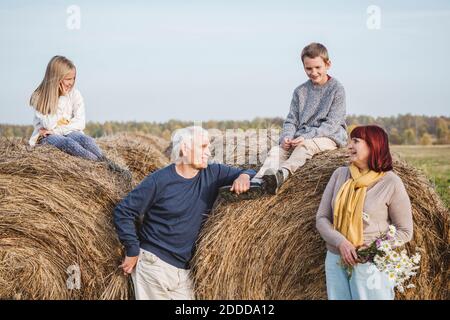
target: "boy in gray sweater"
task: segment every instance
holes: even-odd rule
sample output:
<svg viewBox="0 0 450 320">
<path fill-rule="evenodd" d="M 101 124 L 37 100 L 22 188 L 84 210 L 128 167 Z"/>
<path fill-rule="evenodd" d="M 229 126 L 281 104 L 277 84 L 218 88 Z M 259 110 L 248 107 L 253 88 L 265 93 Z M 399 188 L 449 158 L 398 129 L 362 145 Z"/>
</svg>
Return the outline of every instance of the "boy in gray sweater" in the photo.
<svg viewBox="0 0 450 320">
<path fill-rule="evenodd" d="M 336 79 L 329 76 L 327 72 L 331 65 L 327 50 L 321 43 L 311 43 L 302 50 L 301 57 L 306 74 L 309 80 L 297 87 L 294 91 L 289 113 L 283 125 L 278 146 L 272 147 L 263 165 L 252 181 L 251 191 L 245 196 L 253 195 L 257 196 L 264 192 L 272 194 L 276 194 L 283 183 L 300 167 L 304 165 L 306 161 L 319 152 L 345 146 L 347 142 L 347 136 L 345 119 L 346 115 L 345 96 L 344 88 Z M 221 192 L 226 198 L 227 192 Z"/>
<path fill-rule="evenodd" d="M 309 80 L 297 87 L 294 91 L 289 113 L 284 123 L 280 138 L 280 145 L 272 148 L 257 175 L 253 178 L 253 182 L 260 182 L 268 193 L 276 194 L 282 184 L 301 166 L 316 153 L 345 146 L 347 141 L 347 136 L 345 119 L 346 115 L 345 94 L 344 88 L 336 79 L 329 76 L 327 72 L 331 65 L 327 49 L 320 43 L 311 43 L 302 50 L 301 57 L 306 74 Z"/>
</svg>

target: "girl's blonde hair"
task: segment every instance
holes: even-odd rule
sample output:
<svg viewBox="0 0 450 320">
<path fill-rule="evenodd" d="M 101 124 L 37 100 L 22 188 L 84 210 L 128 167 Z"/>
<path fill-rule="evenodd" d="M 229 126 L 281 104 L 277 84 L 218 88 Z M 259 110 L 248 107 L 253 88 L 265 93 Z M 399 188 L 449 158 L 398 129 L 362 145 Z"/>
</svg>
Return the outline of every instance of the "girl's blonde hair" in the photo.
<svg viewBox="0 0 450 320">
<path fill-rule="evenodd" d="M 60 83 L 69 72 L 75 69 L 75 65 L 68 58 L 61 56 L 54 56 L 47 65 L 46 72 L 43 80 L 31 96 L 29 104 L 42 114 L 46 115 L 51 114 L 55 114 L 57 109 L 59 96 L 60 96 Z"/>
</svg>

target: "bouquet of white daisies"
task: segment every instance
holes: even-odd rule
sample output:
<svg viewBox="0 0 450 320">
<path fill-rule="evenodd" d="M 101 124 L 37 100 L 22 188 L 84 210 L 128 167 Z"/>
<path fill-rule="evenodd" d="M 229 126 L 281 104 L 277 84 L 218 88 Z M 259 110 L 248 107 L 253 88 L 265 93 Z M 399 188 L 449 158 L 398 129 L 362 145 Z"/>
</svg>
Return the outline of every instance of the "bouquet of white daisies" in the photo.
<svg viewBox="0 0 450 320">
<path fill-rule="evenodd" d="M 414 288 L 415 286 L 411 284 L 405 286 L 405 283 L 413 276 L 417 274 L 421 257 L 419 253 L 414 254 L 413 256 L 409 257 L 405 249 L 401 250 L 395 249 L 392 247 L 398 247 L 402 244 L 397 241 L 394 241 L 396 230 L 395 226 L 391 225 L 390 224 L 388 233 L 383 234 L 368 246 L 358 250 L 358 263 L 372 262 L 376 266 L 378 270 L 387 274 L 389 279 L 395 283 L 395 287 L 401 292 L 404 292 L 405 288 Z M 351 269 L 348 270 L 349 276 L 351 276 Z"/>
</svg>

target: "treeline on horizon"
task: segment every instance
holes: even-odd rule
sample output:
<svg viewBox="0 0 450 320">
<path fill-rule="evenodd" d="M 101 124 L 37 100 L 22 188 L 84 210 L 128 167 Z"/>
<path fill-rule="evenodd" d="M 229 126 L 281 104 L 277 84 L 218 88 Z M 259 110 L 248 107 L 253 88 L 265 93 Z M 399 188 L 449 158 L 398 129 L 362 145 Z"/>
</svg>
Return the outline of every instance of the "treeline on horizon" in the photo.
<svg viewBox="0 0 450 320">
<path fill-rule="evenodd" d="M 349 132 L 357 125 L 377 124 L 382 127 L 388 132 L 391 144 L 401 145 L 413 145 L 420 144 L 424 145 L 441 144 L 450 144 L 450 117 L 442 116 L 429 116 L 405 114 L 401 115 L 386 117 L 376 117 L 361 115 L 348 115 L 346 120 Z M 195 124 L 193 122 L 174 120 L 170 120 L 164 123 L 152 122 L 138 122 L 132 121 L 126 122 L 108 121 L 104 123 L 92 122 L 88 122 L 84 131 L 87 134 L 96 138 L 107 135 L 112 135 L 121 132 L 138 132 L 156 135 L 169 140 L 174 130 Z M 221 130 L 232 129 L 240 129 L 244 130 L 253 129 L 262 129 L 277 128 L 281 129 L 284 119 L 282 118 L 256 118 L 252 120 L 242 120 L 240 121 L 228 120 L 217 121 L 213 120 L 200 122 L 205 129 L 217 129 Z M 33 129 L 32 125 L 20 125 L 0 124 L 0 136 L 7 137 L 20 137 L 27 138 L 31 136 Z"/>
</svg>

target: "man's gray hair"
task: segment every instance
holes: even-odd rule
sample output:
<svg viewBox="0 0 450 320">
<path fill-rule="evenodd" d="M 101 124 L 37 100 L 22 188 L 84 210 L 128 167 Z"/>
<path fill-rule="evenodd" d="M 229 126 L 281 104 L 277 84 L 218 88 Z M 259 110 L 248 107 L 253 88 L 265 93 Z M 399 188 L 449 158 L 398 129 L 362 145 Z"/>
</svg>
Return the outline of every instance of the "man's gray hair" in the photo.
<svg viewBox="0 0 450 320">
<path fill-rule="evenodd" d="M 208 131 L 199 126 L 190 126 L 182 129 L 178 129 L 173 133 L 171 141 L 172 141 L 172 149 L 171 158 L 172 162 L 177 162 L 181 157 L 181 147 L 183 143 L 191 144 L 196 137 L 201 136 L 208 136 Z"/>
</svg>

